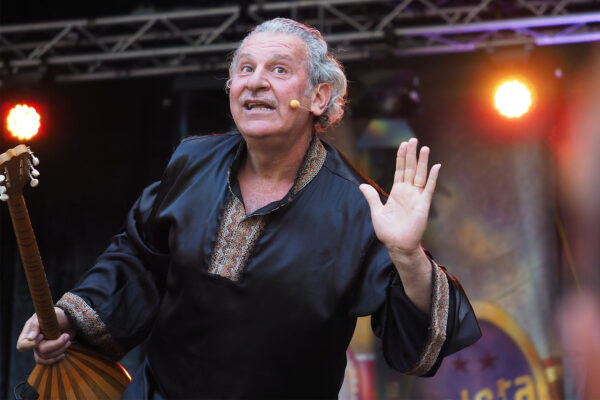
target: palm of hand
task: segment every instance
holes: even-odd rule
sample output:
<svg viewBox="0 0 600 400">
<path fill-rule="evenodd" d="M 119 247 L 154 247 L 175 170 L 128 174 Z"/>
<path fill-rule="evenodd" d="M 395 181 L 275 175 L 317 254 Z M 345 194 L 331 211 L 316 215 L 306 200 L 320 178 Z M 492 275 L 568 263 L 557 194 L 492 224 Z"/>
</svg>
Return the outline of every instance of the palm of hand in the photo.
<svg viewBox="0 0 600 400">
<path fill-rule="evenodd" d="M 412 139 L 407 143 L 403 141 L 398 150 L 394 183 L 386 203 L 382 204 L 376 191 L 369 185 L 361 185 L 361 190 L 369 203 L 374 229 L 379 240 L 391 250 L 408 254 L 418 250 L 427 225 L 427 220 L 440 165 L 436 164 L 431 168 L 431 172 L 427 175 L 429 148 L 422 147 L 418 160 L 416 155 L 417 139 Z"/>
<path fill-rule="evenodd" d="M 380 241 L 396 248 L 400 251 L 409 252 L 418 248 L 426 228 L 430 204 L 423 190 L 405 182 L 397 182 L 393 185 L 390 195 L 385 204 L 372 213 L 372 219 L 374 228 L 377 236 Z"/>
</svg>

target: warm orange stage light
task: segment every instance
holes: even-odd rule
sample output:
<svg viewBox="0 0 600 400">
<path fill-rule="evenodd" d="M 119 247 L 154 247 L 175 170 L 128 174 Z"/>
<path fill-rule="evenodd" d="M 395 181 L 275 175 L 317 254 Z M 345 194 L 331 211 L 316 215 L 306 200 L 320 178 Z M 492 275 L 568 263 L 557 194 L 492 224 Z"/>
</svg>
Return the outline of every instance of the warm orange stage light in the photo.
<svg viewBox="0 0 600 400">
<path fill-rule="evenodd" d="M 7 118 L 7 126 L 12 135 L 20 140 L 29 140 L 38 133 L 41 125 L 40 116 L 34 107 L 29 106 L 25 104 L 18 104 L 9 111 Z"/>
<path fill-rule="evenodd" d="M 501 114 L 509 118 L 518 118 L 527 113 L 531 105 L 531 94 L 528 88 L 523 84 L 516 80 L 506 82 L 499 86 L 495 95 L 495 106 Z"/>
</svg>

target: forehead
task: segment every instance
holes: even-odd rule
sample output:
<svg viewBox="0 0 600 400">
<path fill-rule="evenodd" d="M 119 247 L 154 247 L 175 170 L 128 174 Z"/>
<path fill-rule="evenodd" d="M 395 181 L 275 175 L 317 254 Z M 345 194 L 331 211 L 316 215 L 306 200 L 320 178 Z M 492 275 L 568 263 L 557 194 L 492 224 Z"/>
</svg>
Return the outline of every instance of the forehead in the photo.
<svg viewBox="0 0 600 400">
<path fill-rule="evenodd" d="M 263 32 L 252 34 L 240 50 L 239 58 L 250 57 L 261 57 L 277 55 L 282 56 L 287 56 L 297 62 L 303 61 L 307 59 L 307 47 L 304 41 L 297 36 L 290 34 L 282 33 Z"/>
</svg>

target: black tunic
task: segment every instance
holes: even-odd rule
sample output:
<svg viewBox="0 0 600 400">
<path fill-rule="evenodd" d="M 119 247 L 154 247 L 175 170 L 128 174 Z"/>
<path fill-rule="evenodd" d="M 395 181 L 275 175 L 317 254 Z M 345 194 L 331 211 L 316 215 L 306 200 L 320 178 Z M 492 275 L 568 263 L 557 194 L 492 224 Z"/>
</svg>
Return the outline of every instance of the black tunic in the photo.
<svg viewBox="0 0 600 400">
<path fill-rule="evenodd" d="M 431 375 L 437 370 L 443 357 L 476 341 L 480 335 L 476 319 L 460 284 L 433 261 L 432 308 L 429 316 L 418 310 L 408 299 L 384 245 L 375 238 L 368 204 L 357 187 L 365 181 L 335 149 L 314 137 L 292 190 L 282 199 L 246 216 L 235 172 L 246 154 L 245 142 L 239 133 L 186 138 L 175 151 L 160 181 L 146 188 L 128 215 L 125 231 L 116 237 L 76 288 L 64 296 L 59 303 L 77 327 L 78 339 L 119 357 L 149 336 L 146 359 L 123 397 L 137 398 L 336 398 L 343 380 L 347 348 L 359 316 L 371 315 L 374 331 L 382 340 L 386 359 L 392 367 L 416 375 Z"/>
</svg>

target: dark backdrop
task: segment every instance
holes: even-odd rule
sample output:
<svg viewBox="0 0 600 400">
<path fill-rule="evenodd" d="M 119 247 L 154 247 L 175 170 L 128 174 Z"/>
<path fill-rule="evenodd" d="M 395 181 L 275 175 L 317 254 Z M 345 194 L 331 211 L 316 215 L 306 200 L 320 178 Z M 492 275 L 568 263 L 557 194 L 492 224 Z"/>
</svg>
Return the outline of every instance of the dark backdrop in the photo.
<svg viewBox="0 0 600 400">
<path fill-rule="evenodd" d="M 24 99 L 37 105 L 42 113 L 42 129 L 38 137 L 28 143 L 40 161 L 40 185 L 34 189 L 26 187 L 24 193 L 49 282 L 54 301 L 75 284 L 84 271 L 88 269 L 107 244 L 111 236 L 118 232 L 129 208 L 144 187 L 159 178 L 172 151 L 184 133 L 204 133 L 226 130 L 231 124 L 226 111 L 227 98 L 219 84 L 206 88 L 181 83 L 175 86 L 171 79 L 161 79 L 105 82 L 70 85 L 39 82 L 10 84 L 1 88 L 0 103 L 5 104 Z M 7 206 L 0 203 L 0 398 L 7 398 L 15 384 L 26 379 L 34 364 L 31 352 L 23 354 L 15 351 L 15 343 L 22 326 L 34 311 L 15 241 Z M 141 351 L 135 351 L 123 360 L 125 367 L 131 370 L 137 365 Z M 0 152 L 19 144 L 1 133 Z"/>
</svg>

